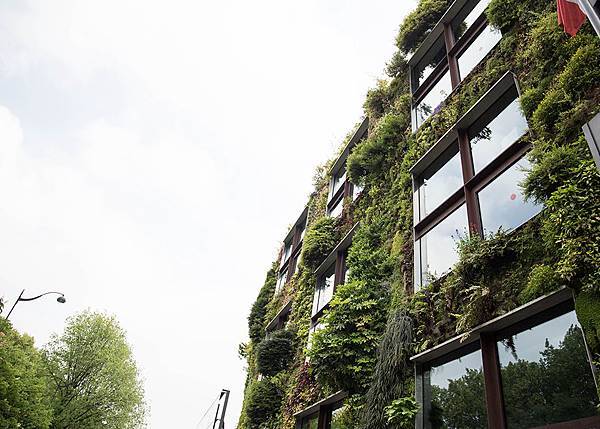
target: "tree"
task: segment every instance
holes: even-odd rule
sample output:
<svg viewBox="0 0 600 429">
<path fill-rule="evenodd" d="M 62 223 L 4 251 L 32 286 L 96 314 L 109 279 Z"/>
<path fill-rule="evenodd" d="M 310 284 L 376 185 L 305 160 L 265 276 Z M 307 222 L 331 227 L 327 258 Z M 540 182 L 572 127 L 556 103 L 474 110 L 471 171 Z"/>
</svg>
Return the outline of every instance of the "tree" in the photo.
<svg viewBox="0 0 600 429">
<path fill-rule="evenodd" d="M 0 428 L 5 429 L 23 428 L 28 429 L 45 429 L 50 426 L 52 411 L 48 398 L 48 388 L 40 353 L 34 347 L 32 338 L 26 335 L 20 335 L 5 318 L 0 317 Z"/>
<path fill-rule="evenodd" d="M 124 333 L 114 318 L 99 313 L 85 312 L 68 320 L 66 329 L 61 336 L 54 336 L 45 349 L 45 359 L 49 375 L 54 411 L 52 429 L 124 429 L 144 427 L 145 410 L 144 395 L 138 371 Z"/>
</svg>

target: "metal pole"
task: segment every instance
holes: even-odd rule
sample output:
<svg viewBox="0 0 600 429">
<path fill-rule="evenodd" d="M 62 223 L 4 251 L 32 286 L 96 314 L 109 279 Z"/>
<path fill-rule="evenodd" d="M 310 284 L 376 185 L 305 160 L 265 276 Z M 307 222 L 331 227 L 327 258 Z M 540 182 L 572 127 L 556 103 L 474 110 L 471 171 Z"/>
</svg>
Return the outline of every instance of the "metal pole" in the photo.
<svg viewBox="0 0 600 429">
<path fill-rule="evenodd" d="M 577 3 L 588 18 L 592 26 L 598 35 L 600 36 L 600 19 L 597 14 L 595 10 L 593 5 L 596 1 L 584 0 L 577 0 Z"/>
<path fill-rule="evenodd" d="M 230 395 L 230 391 L 226 389 L 222 389 L 219 401 L 223 400 L 222 409 L 220 403 L 216 413 L 215 420 L 213 424 L 213 429 L 225 429 L 224 419 L 228 403 L 229 395 Z M 219 408 L 221 409 L 221 413 L 219 418 Z M 215 427 L 218 421 L 219 425 Z"/>
<path fill-rule="evenodd" d="M 8 314 L 6 317 L 6 320 L 8 320 L 12 312 L 18 303 L 21 299 L 22 296 L 25 291 L 25 289 L 23 289 L 20 294 L 16 301 L 15 301 Z"/>
</svg>

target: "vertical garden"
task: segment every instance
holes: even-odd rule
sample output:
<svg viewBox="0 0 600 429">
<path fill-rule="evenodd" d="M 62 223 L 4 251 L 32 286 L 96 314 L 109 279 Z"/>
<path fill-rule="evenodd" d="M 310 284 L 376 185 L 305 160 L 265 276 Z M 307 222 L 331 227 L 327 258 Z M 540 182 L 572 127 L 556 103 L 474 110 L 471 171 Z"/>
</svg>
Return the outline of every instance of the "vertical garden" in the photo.
<svg viewBox="0 0 600 429">
<path fill-rule="evenodd" d="M 365 187 L 359 199 L 347 202 L 343 215 L 337 219 L 326 215 L 330 167 L 338 156 L 316 169 L 313 192 L 308 201 L 308 218 L 298 270 L 281 291 L 276 292 L 278 261 L 274 262 L 248 316 L 249 341 L 240 346 L 240 356 L 247 361 L 247 378 L 239 429 L 295 428 L 295 413 L 339 390 L 350 394 L 336 420 L 336 428 L 412 428 L 419 405 L 415 400 L 415 371 L 409 358 L 564 286 L 573 291 L 578 322 L 582 326 L 593 361 L 600 362 L 600 178 L 581 129 L 600 109 L 600 39 L 586 23 L 575 37 L 568 36 L 558 24 L 555 2 L 543 0 L 492 0 L 486 11 L 488 23 L 503 34 L 500 41 L 447 98 L 440 109 L 413 132 L 408 60 L 452 3 L 447 0 L 423 0 L 401 25 L 397 40 L 398 50 L 386 67 L 387 79 L 368 92 L 363 108 L 369 123 L 368 137 L 358 144 L 347 158 L 346 169 L 350 182 Z M 520 86 L 520 107 L 530 129 L 522 139 L 531 148 L 527 155 L 530 165 L 521 186 L 525 196 L 545 209 L 514 232 L 501 229 L 478 234 L 462 234 L 456 243 L 459 257 L 449 274 L 435 279 L 414 293 L 413 182 L 411 168 L 506 72 L 513 72 Z M 308 340 L 317 268 L 352 227 L 358 223 L 346 260 L 349 277 L 338 287 L 322 320 L 324 328 L 313 334 L 309 349 Z M 571 332 L 560 347 L 543 351 L 544 376 L 565 363 L 578 347 Z M 265 328 L 289 300 L 292 308 L 285 328 L 267 336 Z M 478 393 L 480 374 L 473 373 L 463 380 L 465 389 Z M 521 372 L 534 374 L 542 369 L 531 364 Z M 477 404 L 464 398 L 453 409 Z M 454 427 L 476 427 L 463 422 Z"/>
</svg>

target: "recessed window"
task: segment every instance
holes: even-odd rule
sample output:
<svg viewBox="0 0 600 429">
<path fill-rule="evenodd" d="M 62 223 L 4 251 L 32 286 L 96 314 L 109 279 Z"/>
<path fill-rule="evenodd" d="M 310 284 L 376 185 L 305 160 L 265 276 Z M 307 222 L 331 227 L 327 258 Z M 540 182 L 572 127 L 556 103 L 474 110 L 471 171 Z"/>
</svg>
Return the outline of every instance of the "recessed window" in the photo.
<svg viewBox="0 0 600 429">
<path fill-rule="evenodd" d="M 412 358 L 416 365 L 416 396 L 421 406 L 416 425 L 417 429 L 450 428 L 484 428 L 488 426 L 514 428 L 597 428 L 600 423 L 600 417 L 597 413 L 598 395 L 587 348 L 573 308 L 574 304 L 571 293 L 564 289 L 526 305 L 476 328 L 470 333 L 457 337 Z"/>
<path fill-rule="evenodd" d="M 275 294 L 277 294 L 282 290 L 285 285 L 287 279 L 287 275 L 288 271 L 284 269 L 284 271 L 280 273 L 277 280 Z"/>
<path fill-rule="evenodd" d="M 412 168 L 415 191 L 414 206 L 415 232 L 415 290 L 425 286 L 432 280 L 448 272 L 458 259 L 457 242 L 472 233 L 496 232 L 501 226 L 505 231 L 516 228 L 537 214 L 544 207 L 525 200 L 521 184 L 524 180 L 529 163 L 525 157 L 530 145 L 521 137 L 528 131 L 527 123 L 520 110 L 516 83 L 512 74 L 507 72 Z M 460 208 L 447 216 L 452 207 Z"/>
<path fill-rule="evenodd" d="M 500 32 L 488 26 L 484 12 L 491 0 L 471 1 L 462 1 L 464 7 L 460 8 L 461 0 L 456 0 L 442 19 L 433 29 L 410 59 L 409 64 L 411 76 L 411 88 L 413 95 L 413 130 L 416 131 L 425 121 L 442 107 L 445 100 L 460 83 L 487 55 L 497 44 L 502 36 Z"/>
<path fill-rule="evenodd" d="M 430 283 L 431 280 L 447 273 L 458 260 L 458 253 L 457 246 L 459 240 L 467 235 L 467 218 L 466 207 L 463 205 L 429 231 L 419 240 L 420 254 L 420 287 L 424 286 Z"/>
<path fill-rule="evenodd" d="M 338 173 L 333 177 L 331 187 L 330 198 L 334 198 L 333 197 L 344 185 L 346 181 L 346 174 L 345 167 L 343 170 Z"/>
<path fill-rule="evenodd" d="M 343 203 L 344 201 L 343 196 L 342 198 L 338 198 L 337 201 L 333 202 L 333 203 L 329 210 L 328 214 L 331 218 L 332 217 L 336 218 L 341 216 L 343 212 Z"/>
<path fill-rule="evenodd" d="M 281 260 L 281 265 L 284 265 L 287 261 L 292 251 L 292 242 L 291 240 L 285 243 L 284 242 L 284 247 Z"/>
<path fill-rule="evenodd" d="M 442 104 L 447 97 L 452 91 L 452 87 L 449 70 L 447 71 L 426 95 L 417 105 L 415 109 L 416 120 L 417 128 L 428 119 L 432 114 L 437 113 L 442 106 Z"/>
<path fill-rule="evenodd" d="M 353 201 L 357 199 L 358 197 L 362 192 L 364 188 L 364 187 L 359 185 L 353 184 L 352 187 L 353 187 L 352 192 L 352 197 Z"/>
<path fill-rule="evenodd" d="M 500 31 L 487 26 L 463 53 L 458 56 L 458 64 L 461 78 L 465 78 L 485 57 L 496 45 L 501 40 L 502 36 Z"/>
<path fill-rule="evenodd" d="M 545 323 L 503 338 L 497 344 L 499 356 L 504 397 L 508 427 L 515 428 L 545 427 L 552 424 L 576 420 L 597 415 L 596 407 L 598 398 L 582 332 L 579 326 L 575 313 L 572 311 Z"/>
<path fill-rule="evenodd" d="M 468 351 L 464 354 L 447 362 L 430 367 L 425 373 L 423 378 L 424 382 L 423 389 L 425 398 L 430 398 L 429 403 L 424 404 L 424 418 L 432 428 L 487 428 L 487 417 L 485 399 L 483 368 L 481 351 L 478 349 L 473 351 Z"/>
<path fill-rule="evenodd" d="M 526 133 L 528 129 L 528 125 L 521 112 L 518 99 L 514 98 L 512 102 L 499 113 L 486 125 L 475 124 L 469 131 L 474 168 L 476 173 L 486 166 L 502 152 Z"/>
<path fill-rule="evenodd" d="M 520 185 L 525 179 L 531 164 L 526 159 L 522 159 L 513 165 L 478 193 L 483 228 L 487 232 L 494 233 L 501 228 L 506 231 L 517 227 L 524 223 L 542 210 L 543 206 L 532 201 L 526 201 L 523 190 Z"/>
<path fill-rule="evenodd" d="M 318 413 L 313 414 L 313 415 L 303 418 L 301 426 L 301 429 L 318 429 L 318 425 L 319 415 Z"/>
<path fill-rule="evenodd" d="M 317 279 L 317 285 L 314 296 L 313 309 L 312 315 L 315 315 L 327 305 L 330 301 L 333 295 L 335 279 L 335 265 L 333 265 L 322 275 Z"/>
<path fill-rule="evenodd" d="M 420 183 L 417 190 L 419 199 L 419 212 L 418 219 L 421 220 L 463 186 L 463 180 L 460 156 L 458 149 L 458 144 L 456 141 L 426 169 L 420 177 Z"/>
</svg>

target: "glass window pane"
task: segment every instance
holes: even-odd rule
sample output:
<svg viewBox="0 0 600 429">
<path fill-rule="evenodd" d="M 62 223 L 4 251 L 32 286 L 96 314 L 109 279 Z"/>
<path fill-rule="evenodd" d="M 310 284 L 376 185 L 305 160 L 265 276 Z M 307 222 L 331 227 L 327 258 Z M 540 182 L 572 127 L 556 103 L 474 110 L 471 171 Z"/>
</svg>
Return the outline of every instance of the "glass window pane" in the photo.
<svg viewBox="0 0 600 429">
<path fill-rule="evenodd" d="M 362 192 L 364 188 L 364 187 L 359 185 L 353 184 L 353 196 L 352 194 L 353 201 L 357 199 L 358 197 Z"/>
<path fill-rule="evenodd" d="M 329 216 L 336 218 L 337 217 L 341 216 L 343 211 L 343 198 L 340 198 L 329 210 Z"/>
<path fill-rule="evenodd" d="M 501 340 L 498 346 L 507 419 L 509 428 L 530 428 L 579 419 L 596 415 L 597 394 L 581 330 L 574 311 L 532 328 Z"/>
<path fill-rule="evenodd" d="M 433 45 L 430 50 L 416 67 L 415 72 L 415 78 L 417 82 L 417 87 L 421 85 L 431 74 L 436 67 L 443 61 L 446 59 L 446 51 L 445 42 L 441 36 Z"/>
<path fill-rule="evenodd" d="M 461 187 L 463 186 L 463 181 L 460 155 L 458 151 L 458 145 L 456 141 L 447 151 L 443 154 L 422 174 L 421 179 L 422 182 L 418 189 L 420 201 L 419 200 L 420 212 L 418 220 L 422 219 L 441 204 Z"/>
<path fill-rule="evenodd" d="M 476 350 L 462 357 L 447 363 L 432 368 L 424 375 L 424 396 L 431 399 L 429 404 L 424 404 L 424 417 L 430 424 L 432 428 L 480 429 L 487 427 L 487 421 L 485 403 L 485 395 L 482 359 L 480 350 Z"/>
<path fill-rule="evenodd" d="M 280 292 L 283 288 L 286 282 L 287 272 L 287 270 L 286 270 L 280 274 L 276 285 L 276 290 L 275 292 L 276 294 Z"/>
<path fill-rule="evenodd" d="M 464 204 L 449 216 L 437 225 L 424 236 L 420 239 L 421 255 L 421 285 L 423 286 L 429 283 L 432 279 L 440 276 L 448 272 L 458 259 L 457 243 L 459 239 L 467 236 L 467 214 L 465 205 Z"/>
<path fill-rule="evenodd" d="M 525 134 L 528 128 L 527 123 L 520 110 L 518 99 L 515 99 L 497 116 L 485 127 L 474 135 L 470 135 L 474 167 L 476 173 L 487 165 L 503 151 Z"/>
<path fill-rule="evenodd" d="M 347 423 L 343 421 L 345 407 L 341 406 L 341 407 L 334 409 L 331 413 L 331 420 L 328 429 L 348 429 Z"/>
<path fill-rule="evenodd" d="M 344 169 L 338 172 L 332 179 L 330 198 L 334 196 L 337 191 L 343 186 L 346 180 L 346 174 L 345 167 Z"/>
<path fill-rule="evenodd" d="M 487 233 L 495 233 L 501 228 L 505 230 L 516 228 L 534 216 L 542 210 L 543 206 L 530 201 L 525 200 L 523 191 L 520 185 L 526 177 L 526 170 L 530 168 L 530 164 L 527 160 L 523 158 L 508 169 L 478 193 L 482 222 L 484 229 Z"/>
<path fill-rule="evenodd" d="M 292 242 L 290 241 L 291 242 L 284 243 L 284 249 L 282 254 L 281 265 L 282 265 L 286 262 L 289 257 L 291 253 L 292 247 Z"/>
<path fill-rule="evenodd" d="M 318 413 L 313 415 L 312 415 L 303 419 L 301 428 L 304 429 L 317 429 L 318 427 Z"/>
<path fill-rule="evenodd" d="M 423 99 L 415 108 L 416 120 L 417 128 L 421 126 L 429 117 L 440 109 L 443 102 L 452 91 L 452 85 L 449 70 L 442 77 Z"/>
<path fill-rule="evenodd" d="M 333 295 L 335 275 L 335 265 L 333 265 L 327 272 L 318 278 L 317 282 L 317 286 L 315 292 L 315 297 L 313 303 L 313 310 L 312 314 L 314 315 L 320 311 L 331 299 Z"/>
<path fill-rule="evenodd" d="M 472 26 L 477 19 L 485 10 L 489 4 L 491 0 L 480 0 L 470 13 L 466 17 L 463 22 L 466 29 Z"/>
<path fill-rule="evenodd" d="M 479 35 L 476 39 L 458 58 L 458 62 L 461 79 L 463 79 L 471 72 L 496 45 L 501 40 L 502 36 L 500 31 L 487 26 Z"/>
</svg>

